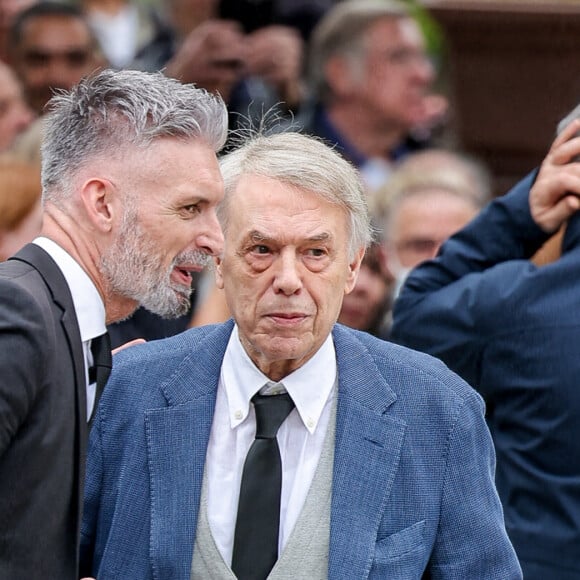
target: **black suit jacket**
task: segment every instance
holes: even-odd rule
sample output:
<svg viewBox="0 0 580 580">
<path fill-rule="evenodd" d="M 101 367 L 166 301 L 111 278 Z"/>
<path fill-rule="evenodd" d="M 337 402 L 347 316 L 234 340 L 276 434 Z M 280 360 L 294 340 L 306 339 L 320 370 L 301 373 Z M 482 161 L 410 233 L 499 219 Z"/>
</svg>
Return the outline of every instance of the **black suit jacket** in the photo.
<svg viewBox="0 0 580 580">
<path fill-rule="evenodd" d="M 63 274 L 47 253 L 36 245 L 29 244 L 13 258 L 0 265 L 0 579 L 14 580 L 41 578 L 64 580 L 77 578 L 78 556 L 77 542 L 80 521 L 87 429 L 85 372 L 81 338 L 71 295 Z"/>
</svg>

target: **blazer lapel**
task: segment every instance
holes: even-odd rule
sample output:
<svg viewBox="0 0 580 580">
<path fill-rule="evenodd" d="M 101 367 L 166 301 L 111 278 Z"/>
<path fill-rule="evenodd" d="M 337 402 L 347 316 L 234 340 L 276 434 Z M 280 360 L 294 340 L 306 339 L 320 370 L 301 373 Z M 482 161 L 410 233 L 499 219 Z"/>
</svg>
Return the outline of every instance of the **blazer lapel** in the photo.
<svg viewBox="0 0 580 580">
<path fill-rule="evenodd" d="M 404 423 L 388 416 L 388 409 L 396 398 L 366 350 L 343 329 L 337 327 L 334 332 L 339 374 L 339 385 L 331 515 L 330 551 L 329 556 L 329 578 L 363 579 L 368 577 L 373 560 L 378 528 L 397 470 L 406 427 Z"/>
<path fill-rule="evenodd" d="M 146 425 L 151 493 L 151 559 L 155 577 L 161 579 L 189 580 L 193 551 L 207 444 L 212 420 L 215 397 L 207 396 L 185 407 L 149 411 L 146 415 Z"/>
<path fill-rule="evenodd" d="M 145 420 L 151 491 L 151 563 L 155 579 L 189 580 L 190 575 L 206 453 L 213 417 L 217 389 L 223 356 L 233 324 L 228 323 L 206 337 L 202 347 L 190 350 L 183 362 L 170 379 L 160 386 L 169 404 L 168 408 L 148 410 Z"/>
<path fill-rule="evenodd" d="M 25 262 L 38 271 L 45 282 L 50 293 L 53 301 L 62 311 L 61 321 L 72 357 L 74 368 L 74 374 L 77 386 L 77 408 L 80 416 L 86 425 L 86 383 L 84 370 L 84 358 L 78 322 L 70 290 L 62 272 L 46 251 L 34 244 L 28 244 L 14 256 L 9 259 Z"/>
<path fill-rule="evenodd" d="M 79 516 L 77 520 L 77 537 L 80 532 L 80 514 L 82 513 L 86 450 L 88 434 L 86 407 L 86 385 L 84 359 L 79 327 L 72 297 L 66 279 L 54 261 L 44 249 L 34 244 L 28 244 L 9 260 L 25 262 L 37 271 L 43 279 L 54 303 L 61 312 L 60 320 L 71 356 L 76 387 L 75 396 L 76 419 L 75 424 L 75 443 L 77 447 L 77 462 L 75 463 L 77 471 L 77 507 Z"/>
</svg>

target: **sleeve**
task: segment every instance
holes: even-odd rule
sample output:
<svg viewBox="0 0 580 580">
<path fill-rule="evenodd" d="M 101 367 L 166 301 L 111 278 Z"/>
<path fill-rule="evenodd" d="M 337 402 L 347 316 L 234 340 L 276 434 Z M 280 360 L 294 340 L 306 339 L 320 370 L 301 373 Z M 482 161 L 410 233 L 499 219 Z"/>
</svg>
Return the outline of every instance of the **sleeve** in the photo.
<svg viewBox="0 0 580 580">
<path fill-rule="evenodd" d="M 20 427 L 24 423 L 44 384 L 44 379 L 47 375 L 47 362 L 49 358 L 50 341 L 41 307 L 24 289 L 10 280 L 2 279 L 0 283 L 0 362 L 1 367 L 0 380 L 0 458 L 6 452 Z"/>
<path fill-rule="evenodd" d="M 515 552 L 506 532 L 502 507 L 494 485 L 495 465 L 495 454 L 491 438 L 484 419 L 482 401 L 474 394 L 465 400 L 457 415 L 449 440 L 439 528 L 430 565 L 433 580 L 486 580 L 490 578 L 500 578 L 504 580 L 518 580 L 522 578 L 522 572 Z"/>
<path fill-rule="evenodd" d="M 438 257 L 419 266 L 412 271 L 394 305 L 392 335 L 393 341 L 438 357 L 476 388 L 478 381 L 478 365 L 487 330 L 493 331 L 497 326 L 495 308 L 500 304 L 505 305 L 505 296 L 517 296 L 517 289 L 536 268 L 528 259 L 538 250 L 548 237 L 533 221 L 529 208 L 529 191 L 536 176 L 532 172 L 506 195 L 496 199 L 469 224 L 445 243 Z"/>
</svg>

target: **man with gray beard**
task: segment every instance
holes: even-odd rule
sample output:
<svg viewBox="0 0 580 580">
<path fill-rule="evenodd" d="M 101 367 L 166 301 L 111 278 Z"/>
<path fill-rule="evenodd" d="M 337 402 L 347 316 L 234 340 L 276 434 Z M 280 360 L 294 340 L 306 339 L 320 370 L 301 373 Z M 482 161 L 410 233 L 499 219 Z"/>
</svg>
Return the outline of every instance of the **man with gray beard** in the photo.
<svg viewBox="0 0 580 580">
<path fill-rule="evenodd" d="M 192 273 L 200 271 L 209 257 L 222 252 L 223 237 L 214 211 L 224 192 L 216 154 L 225 143 L 228 116 L 222 99 L 159 74 L 108 70 L 51 99 L 42 151 L 42 176 L 44 213 L 42 235 L 0 267 L 0 578 L 23 579 L 41 576 L 65 580 L 78 578 L 78 544 L 87 432 L 106 373 L 99 368 L 100 359 L 94 348 L 106 334 L 106 324 L 127 317 L 140 305 L 161 316 L 179 316 L 188 310 Z"/>
</svg>

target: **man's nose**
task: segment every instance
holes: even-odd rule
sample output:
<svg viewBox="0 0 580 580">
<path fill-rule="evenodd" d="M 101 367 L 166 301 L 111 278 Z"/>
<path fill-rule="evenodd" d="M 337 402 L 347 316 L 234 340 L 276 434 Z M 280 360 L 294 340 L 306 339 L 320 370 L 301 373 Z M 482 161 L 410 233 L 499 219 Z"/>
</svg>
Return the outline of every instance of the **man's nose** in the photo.
<svg viewBox="0 0 580 580">
<path fill-rule="evenodd" d="M 277 259 L 274 283 L 274 290 L 278 293 L 282 293 L 286 295 L 291 295 L 301 289 L 302 285 L 302 279 L 300 273 L 300 264 L 298 259 L 293 251 L 282 251 L 279 255 Z"/>
<path fill-rule="evenodd" d="M 414 60 L 413 65 L 413 71 L 416 78 L 420 79 L 423 83 L 427 84 L 431 84 L 435 77 L 435 69 L 433 63 L 429 57 L 425 54 L 424 54 Z"/>
<path fill-rule="evenodd" d="M 54 89 L 58 89 L 69 90 L 81 80 L 82 76 L 77 67 L 71 65 L 68 60 L 66 55 L 55 55 L 48 60 L 46 71 L 46 78 L 49 85 Z"/>
<path fill-rule="evenodd" d="M 222 254 L 224 249 L 224 238 L 221 226 L 220 225 L 215 210 L 211 210 L 208 214 L 203 226 L 201 233 L 197 237 L 197 245 L 203 249 L 209 254 L 213 256 L 218 256 Z"/>
</svg>

